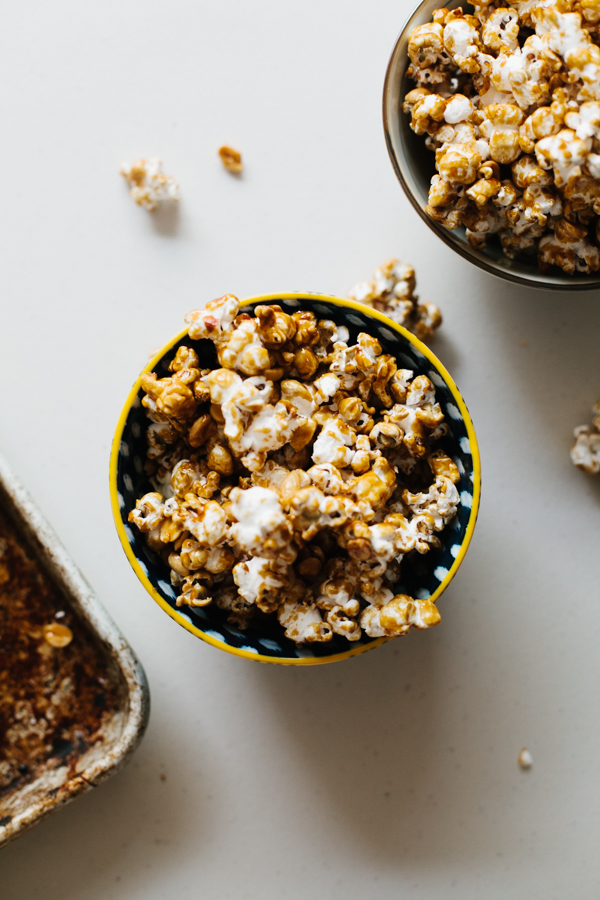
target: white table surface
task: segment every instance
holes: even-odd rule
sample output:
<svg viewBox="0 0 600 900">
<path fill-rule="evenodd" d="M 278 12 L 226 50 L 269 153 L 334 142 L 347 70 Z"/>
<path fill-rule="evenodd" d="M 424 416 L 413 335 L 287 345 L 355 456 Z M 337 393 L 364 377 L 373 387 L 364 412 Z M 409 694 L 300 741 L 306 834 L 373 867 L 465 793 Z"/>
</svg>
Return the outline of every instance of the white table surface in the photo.
<svg viewBox="0 0 600 900">
<path fill-rule="evenodd" d="M 422 900 L 596 900 L 600 886 L 599 555 L 600 484 L 572 468 L 568 454 L 573 426 L 589 420 L 589 408 L 600 392 L 600 308 L 595 295 L 547 294 L 502 283 L 454 255 L 419 220 L 396 182 L 383 141 L 379 102 L 387 59 L 410 5 L 409 0 L 310 0 L 77 2 L 32 0 L 3 8 L 1 67 L 2 172 L 0 370 L 0 446 L 143 661 L 151 685 L 153 709 L 147 737 L 128 768 L 9 846 L 0 856 L 0 895 L 7 900 L 151 900 L 201 898 L 418 898 Z M 297 288 L 342 294 L 392 254 L 416 265 L 421 297 L 440 304 L 446 321 L 434 348 L 456 378 L 474 418 L 483 461 L 483 503 L 473 543 L 461 570 L 440 603 L 443 624 L 342 664 L 305 669 L 264 666 L 229 656 L 201 643 L 168 618 L 140 586 L 118 543 L 107 493 L 109 446 L 122 402 L 150 352 L 180 329 L 185 312 L 226 291 L 243 296 Z M 179 215 L 149 214 L 131 203 L 118 164 L 155 153 L 182 185 Z M 247 169 L 240 181 L 223 171 L 215 151 L 225 141 L 242 150 Z M 516 765 L 520 747 L 529 747 L 536 763 L 528 773 Z"/>
</svg>

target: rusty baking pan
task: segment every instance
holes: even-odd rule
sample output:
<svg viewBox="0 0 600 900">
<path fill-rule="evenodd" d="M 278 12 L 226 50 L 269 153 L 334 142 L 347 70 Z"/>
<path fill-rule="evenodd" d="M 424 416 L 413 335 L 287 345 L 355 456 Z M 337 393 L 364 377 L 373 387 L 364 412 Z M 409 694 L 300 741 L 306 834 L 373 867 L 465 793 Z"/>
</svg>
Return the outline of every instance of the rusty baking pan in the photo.
<svg viewBox="0 0 600 900">
<path fill-rule="evenodd" d="M 0 455 L 0 847 L 45 816 L 114 773 L 134 751 L 145 730 L 149 712 L 149 694 L 145 674 L 128 643 L 107 614 L 32 501 Z"/>
</svg>

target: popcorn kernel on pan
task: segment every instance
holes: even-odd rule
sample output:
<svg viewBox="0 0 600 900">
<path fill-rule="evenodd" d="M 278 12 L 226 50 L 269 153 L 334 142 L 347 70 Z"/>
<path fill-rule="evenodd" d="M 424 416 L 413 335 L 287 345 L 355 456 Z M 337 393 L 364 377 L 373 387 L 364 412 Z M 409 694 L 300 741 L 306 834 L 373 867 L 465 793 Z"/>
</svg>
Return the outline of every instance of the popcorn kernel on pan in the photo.
<svg viewBox="0 0 600 900">
<path fill-rule="evenodd" d="M 56 648 L 63 648 L 69 645 L 73 639 L 73 634 L 71 630 L 68 626 L 58 623 L 53 622 L 44 626 L 43 631 L 44 637 L 47 643 Z"/>
<path fill-rule="evenodd" d="M 560 0 L 519 0 L 511 7 L 503 0 L 474 0 L 474 16 L 461 10 L 436 9 L 433 22 L 413 29 L 407 42 L 410 65 L 406 74 L 418 85 L 404 97 L 403 112 L 411 117 L 411 127 L 435 154 L 436 174 L 432 179 L 426 213 L 451 230 L 464 225 L 468 242 L 482 250 L 490 237 L 496 234 L 507 257 L 535 251 L 542 273 L 554 265 L 568 274 L 597 272 L 600 268 L 597 230 L 600 213 L 600 57 L 597 3 L 564 3 Z"/>
<path fill-rule="evenodd" d="M 589 474 L 598 474 L 600 470 L 600 400 L 591 408 L 594 415 L 591 426 L 578 426 L 574 431 L 575 441 L 570 452 L 571 459 L 574 465 Z"/>
<path fill-rule="evenodd" d="M 176 201 L 180 200 L 180 190 L 179 186 L 172 176 L 167 176 L 162 173 L 162 162 L 157 156 L 146 159 L 138 159 L 131 167 L 122 166 L 120 172 L 130 184 L 130 195 L 136 203 L 149 211 L 154 211 L 162 200 Z"/>
<path fill-rule="evenodd" d="M 150 547 L 169 565 L 178 606 L 203 607 L 213 602 L 228 612 L 228 622 L 244 629 L 255 615 L 275 615 L 287 637 L 296 642 L 325 642 L 340 634 L 348 640 L 404 634 L 412 627 L 431 628 L 441 620 L 433 602 L 394 594 L 403 557 L 413 551 L 423 555 L 440 544 L 437 535 L 455 515 L 459 502 L 457 465 L 435 444 L 446 428 L 431 380 L 400 368 L 374 337 L 362 332 L 350 347 L 348 330 L 305 309 L 289 314 L 276 305 L 257 305 L 254 316 L 240 310 L 238 299 L 228 294 L 185 316 L 191 340 L 209 338 L 215 346 L 220 368 L 203 370 L 193 348 L 179 347 L 167 378 L 158 379 L 154 373 L 143 375 L 144 405 L 149 419 L 146 470 L 155 489 L 138 500 L 128 519 L 143 532 Z M 411 269 L 403 267 L 405 295 L 411 295 Z M 309 351 L 314 361 L 309 372 L 298 351 Z M 387 276 L 393 286 L 401 282 L 398 271 Z"/>
<path fill-rule="evenodd" d="M 243 170 L 242 156 L 238 151 L 226 145 L 220 147 L 218 152 L 223 164 L 226 169 L 234 174 L 240 174 Z"/>
</svg>

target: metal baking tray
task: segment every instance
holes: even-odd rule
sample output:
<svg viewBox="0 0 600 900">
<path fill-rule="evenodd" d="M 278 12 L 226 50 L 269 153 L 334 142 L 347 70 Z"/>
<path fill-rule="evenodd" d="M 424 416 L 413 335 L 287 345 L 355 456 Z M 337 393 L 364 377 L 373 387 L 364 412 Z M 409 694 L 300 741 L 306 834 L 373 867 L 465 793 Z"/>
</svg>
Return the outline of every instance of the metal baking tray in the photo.
<svg viewBox="0 0 600 900">
<path fill-rule="evenodd" d="M 0 847 L 56 809 L 113 774 L 134 751 L 144 733 L 149 715 L 149 694 L 145 674 L 128 643 L 107 614 L 28 495 L 0 455 Z M 44 625 L 67 624 L 74 636 L 67 647 L 55 648 L 46 640 Z"/>
</svg>

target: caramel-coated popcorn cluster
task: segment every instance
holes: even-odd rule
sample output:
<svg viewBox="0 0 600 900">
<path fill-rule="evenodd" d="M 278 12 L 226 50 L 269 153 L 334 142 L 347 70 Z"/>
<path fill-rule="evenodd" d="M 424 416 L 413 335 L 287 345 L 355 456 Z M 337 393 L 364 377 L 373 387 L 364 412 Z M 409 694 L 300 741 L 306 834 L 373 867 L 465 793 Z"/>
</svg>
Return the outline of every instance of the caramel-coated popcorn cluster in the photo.
<svg viewBox="0 0 600 900">
<path fill-rule="evenodd" d="M 438 307 L 431 303 L 418 304 L 418 296 L 414 293 L 416 286 L 416 280 L 414 268 L 395 259 L 391 259 L 373 272 L 372 280 L 359 283 L 348 293 L 348 298 L 381 311 L 416 335 L 419 339 L 426 342 L 432 339 L 436 330 L 442 323 L 442 316 Z"/>
<path fill-rule="evenodd" d="M 592 410 L 594 414 L 591 426 L 583 425 L 575 428 L 574 433 L 575 441 L 571 449 L 571 459 L 574 465 L 589 474 L 598 474 L 600 470 L 600 400 L 598 400 Z"/>
<path fill-rule="evenodd" d="M 329 641 L 335 633 L 357 641 L 365 631 L 368 636 L 393 636 L 438 624 L 441 616 L 432 601 L 394 593 L 403 557 L 412 551 L 423 554 L 440 545 L 437 535 L 455 515 L 459 501 L 457 465 L 434 444 L 447 430 L 429 378 L 400 368 L 373 337 L 363 332 L 350 347 L 348 329 L 303 310 L 288 316 L 278 305 L 257 305 L 254 316 L 240 311 L 238 299 L 228 294 L 185 316 L 190 338 L 212 340 L 221 368 L 202 369 L 193 347 L 181 346 L 170 365 L 171 377 L 159 378 L 153 373 L 142 376 L 143 402 L 149 417 L 147 470 L 155 490 L 139 499 L 128 517 L 171 568 L 171 579 L 178 592 L 177 605 L 204 606 L 212 602 L 229 611 L 229 621 L 244 629 L 253 616 L 275 614 L 287 637 L 296 642 Z"/>
<path fill-rule="evenodd" d="M 162 200 L 176 201 L 180 200 L 180 189 L 178 184 L 172 176 L 167 176 L 162 173 L 162 162 L 157 156 L 146 159 L 139 159 L 130 167 L 122 166 L 120 172 L 126 179 L 130 186 L 130 196 L 136 203 L 149 211 L 154 211 Z"/>
<path fill-rule="evenodd" d="M 569 274 L 600 270 L 600 46 L 600 3 L 596 0 L 519 0 L 510 6 L 497 0 L 473 0 L 474 14 L 443 8 L 435 11 L 432 22 L 413 29 L 409 38 L 409 75 L 418 85 L 406 95 L 402 110 L 411 116 L 411 127 L 435 154 L 436 175 L 432 178 L 426 212 L 451 230 L 464 225 L 469 244 L 482 250 L 489 236 L 497 234 L 507 257 L 536 252 L 542 273 L 556 265 Z"/>
</svg>

